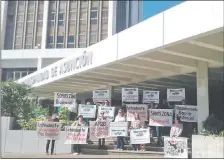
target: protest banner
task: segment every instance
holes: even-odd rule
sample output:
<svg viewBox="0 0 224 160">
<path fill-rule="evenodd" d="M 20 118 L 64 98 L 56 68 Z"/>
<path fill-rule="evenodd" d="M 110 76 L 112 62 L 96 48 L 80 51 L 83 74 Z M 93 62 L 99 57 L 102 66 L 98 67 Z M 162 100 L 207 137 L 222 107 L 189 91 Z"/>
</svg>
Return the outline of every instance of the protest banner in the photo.
<svg viewBox="0 0 224 160">
<path fill-rule="evenodd" d="M 103 102 L 107 100 L 110 101 L 111 99 L 111 95 L 109 91 L 110 90 L 94 90 L 93 93 L 93 101 L 96 102 Z"/>
<path fill-rule="evenodd" d="M 148 106 L 145 104 L 126 104 L 127 114 L 127 121 L 133 121 L 134 119 L 134 115 L 135 113 L 139 113 L 140 119 L 142 121 L 148 121 Z"/>
<path fill-rule="evenodd" d="M 158 105 L 159 101 L 159 91 L 155 91 L 143 90 L 143 103 L 152 103 L 150 102 L 157 103 Z"/>
<path fill-rule="evenodd" d="M 169 126 L 171 127 L 173 123 L 173 109 L 149 109 L 149 125 L 152 126 Z"/>
<path fill-rule="evenodd" d="M 65 136 L 65 140 L 64 144 L 87 144 L 87 142 L 86 142 L 87 140 L 88 128 L 87 126 L 83 127 L 81 126 L 66 126 L 65 129 L 66 134 Z"/>
<path fill-rule="evenodd" d="M 181 121 L 188 122 L 198 122 L 198 110 L 197 106 L 189 105 L 176 105 L 175 108 L 175 115 L 178 115 L 180 117 Z"/>
<path fill-rule="evenodd" d="M 128 129 L 128 122 L 110 122 L 110 135 L 111 137 L 124 136 L 128 136 L 128 131 L 127 133 Z"/>
<path fill-rule="evenodd" d="M 78 115 L 81 115 L 85 118 L 95 118 L 96 114 L 96 105 L 88 105 L 80 104 L 79 107 L 78 111 Z"/>
<path fill-rule="evenodd" d="M 138 88 L 122 88 L 122 102 L 138 102 L 139 95 L 138 92 Z"/>
<path fill-rule="evenodd" d="M 36 133 L 37 131 L 38 138 L 45 138 L 49 139 L 58 140 L 60 139 L 61 125 L 59 122 L 37 122 L 36 129 Z"/>
<path fill-rule="evenodd" d="M 188 149 L 187 138 L 181 137 L 164 137 L 164 157 L 169 158 L 188 158 Z"/>
<path fill-rule="evenodd" d="M 90 139 L 105 138 L 109 137 L 109 126 L 110 122 L 108 121 L 90 121 Z"/>
<path fill-rule="evenodd" d="M 185 88 L 182 88 L 178 89 L 167 89 L 167 100 L 170 102 L 181 102 L 179 101 L 185 100 Z"/>
<path fill-rule="evenodd" d="M 67 107 L 71 105 L 74 105 L 76 100 L 76 94 L 74 93 L 63 93 L 55 92 L 54 95 L 55 93 L 54 98 L 54 106 L 56 107 L 60 106 Z"/>
<path fill-rule="evenodd" d="M 107 121 L 113 121 L 114 120 L 115 108 L 116 107 L 109 107 L 103 106 L 99 106 L 98 109 L 98 115 L 99 117 L 102 110 L 104 113 L 104 117 L 105 117 Z"/>
<path fill-rule="evenodd" d="M 150 143 L 150 135 L 149 128 L 145 129 L 131 129 L 130 134 L 130 143 L 133 144 L 143 144 Z"/>
</svg>

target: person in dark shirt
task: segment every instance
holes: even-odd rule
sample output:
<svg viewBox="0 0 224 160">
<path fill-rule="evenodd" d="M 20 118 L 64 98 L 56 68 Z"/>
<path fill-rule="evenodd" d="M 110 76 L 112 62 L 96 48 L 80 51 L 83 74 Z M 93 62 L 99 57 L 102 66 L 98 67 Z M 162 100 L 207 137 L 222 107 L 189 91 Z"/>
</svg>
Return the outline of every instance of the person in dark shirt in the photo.
<svg viewBox="0 0 224 160">
<path fill-rule="evenodd" d="M 163 99 L 162 103 L 159 108 L 162 109 L 171 109 L 172 108 L 167 100 L 168 99 Z"/>
</svg>

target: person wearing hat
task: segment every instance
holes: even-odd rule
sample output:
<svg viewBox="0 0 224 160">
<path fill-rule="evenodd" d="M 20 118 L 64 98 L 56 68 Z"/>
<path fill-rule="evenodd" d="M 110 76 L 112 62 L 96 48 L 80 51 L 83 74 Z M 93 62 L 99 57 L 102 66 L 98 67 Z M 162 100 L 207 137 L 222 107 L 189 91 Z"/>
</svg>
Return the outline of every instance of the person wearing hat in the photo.
<svg viewBox="0 0 224 160">
<path fill-rule="evenodd" d="M 170 130 L 170 137 L 180 137 L 182 133 L 183 129 L 183 125 L 181 121 L 179 116 L 176 116 L 174 123 Z"/>
<path fill-rule="evenodd" d="M 126 118 L 122 109 L 119 109 L 118 112 L 118 114 L 115 118 L 115 122 L 126 122 Z M 117 139 L 117 150 L 123 150 L 124 148 L 124 137 L 120 136 L 118 136 Z"/>
<path fill-rule="evenodd" d="M 105 138 L 99 138 L 98 141 L 98 149 L 105 149 Z M 99 116 L 98 117 L 96 121 L 106 121 L 106 117 L 104 115 L 105 112 L 103 111 L 101 111 Z"/>
<path fill-rule="evenodd" d="M 78 120 L 74 122 L 71 126 L 87 126 L 87 124 L 84 120 L 83 116 L 81 115 L 80 114 L 77 118 Z M 72 147 L 72 151 L 73 155 L 77 155 L 81 153 L 81 145 L 79 144 L 73 144 Z"/>
</svg>

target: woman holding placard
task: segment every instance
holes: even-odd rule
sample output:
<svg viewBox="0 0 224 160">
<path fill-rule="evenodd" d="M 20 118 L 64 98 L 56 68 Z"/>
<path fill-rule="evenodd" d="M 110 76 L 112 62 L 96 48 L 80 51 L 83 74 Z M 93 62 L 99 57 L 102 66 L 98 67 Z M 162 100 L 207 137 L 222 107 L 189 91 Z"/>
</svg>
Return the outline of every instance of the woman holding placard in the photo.
<svg viewBox="0 0 224 160">
<path fill-rule="evenodd" d="M 182 133 L 183 129 L 183 124 L 181 123 L 180 118 L 179 116 L 176 116 L 176 118 L 172 127 L 171 128 L 170 133 L 170 137 L 180 137 Z"/>
<path fill-rule="evenodd" d="M 98 149 L 105 149 L 105 138 L 99 138 L 98 141 Z M 101 111 L 99 116 L 98 117 L 96 121 L 106 121 L 106 117 L 104 115 L 104 111 Z"/>
</svg>

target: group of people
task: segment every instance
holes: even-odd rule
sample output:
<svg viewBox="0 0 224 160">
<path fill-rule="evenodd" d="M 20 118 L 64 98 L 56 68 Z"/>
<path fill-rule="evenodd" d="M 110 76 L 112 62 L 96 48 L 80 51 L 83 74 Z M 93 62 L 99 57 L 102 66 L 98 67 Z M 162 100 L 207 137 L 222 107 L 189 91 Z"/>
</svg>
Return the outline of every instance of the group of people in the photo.
<svg viewBox="0 0 224 160">
<path fill-rule="evenodd" d="M 161 132 L 166 132 L 168 128 L 169 132 L 170 130 L 169 136 L 173 137 L 177 137 L 181 136 L 183 129 L 183 124 L 178 116 L 176 116 L 172 127 L 150 127 L 151 129 L 152 128 L 151 132 L 155 131 L 158 138 L 158 142 L 156 143 L 159 145 L 161 134 Z M 92 120 L 93 121 L 104 121 L 107 119 L 104 115 L 104 111 L 101 111 L 97 117 L 97 119 L 86 119 L 81 115 L 79 115 L 75 118 L 73 117 L 75 120 L 73 124 L 70 126 L 88 126 L 88 121 Z M 130 121 L 129 130 L 132 129 L 149 128 L 148 122 L 144 122 L 140 121 L 140 118 L 138 113 L 134 113 L 134 119 L 131 123 Z M 120 108 L 114 120 L 114 122 L 125 122 L 127 121 L 126 114 L 123 108 Z M 171 107 L 167 101 L 165 100 L 164 99 L 162 105 L 158 106 L 160 105 L 152 103 L 149 106 L 149 108 L 154 109 L 171 109 Z M 126 137 L 118 136 L 117 137 L 117 144 L 116 149 L 120 151 L 124 149 L 124 138 Z M 73 144 L 72 147 L 72 153 L 75 155 L 80 154 L 82 149 L 82 145 L 78 144 Z M 132 144 L 134 151 L 145 151 L 145 145 L 143 144 Z M 98 148 L 101 149 L 106 149 L 105 144 L 105 138 L 99 138 L 98 141 Z M 58 122 L 59 120 L 57 114 L 54 114 L 51 119 L 47 119 L 50 121 Z M 97 104 L 99 107 L 99 105 L 107 107 L 111 107 L 109 101 L 105 101 L 104 104 Z M 51 150 L 51 154 L 54 154 L 54 150 L 55 140 L 52 140 Z M 46 149 L 46 154 L 49 154 L 48 150 L 49 150 L 50 139 L 47 140 Z M 91 103 L 87 102 L 87 105 L 91 105 Z M 186 103 L 182 100 L 182 104 Z"/>
</svg>

